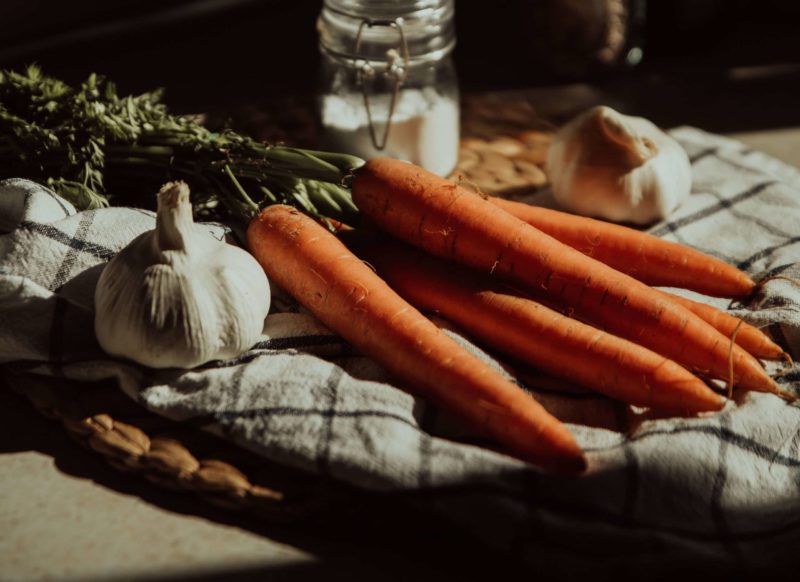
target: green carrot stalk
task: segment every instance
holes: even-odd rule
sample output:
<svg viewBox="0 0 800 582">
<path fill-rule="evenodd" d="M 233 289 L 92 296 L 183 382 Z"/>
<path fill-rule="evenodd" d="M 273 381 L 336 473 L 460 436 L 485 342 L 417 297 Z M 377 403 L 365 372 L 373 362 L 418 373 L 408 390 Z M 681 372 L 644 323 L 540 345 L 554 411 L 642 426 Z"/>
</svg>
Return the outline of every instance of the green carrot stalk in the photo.
<svg viewBox="0 0 800 582">
<path fill-rule="evenodd" d="M 107 206 L 117 195 L 119 202 L 147 206 L 149 192 L 144 183 L 183 179 L 191 185 L 196 209 L 225 209 L 227 218 L 246 224 L 262 204 L 287 203 L 315 216 L 328 216 L 350 224 L 357 211 L 344 184 L 364 161 L 349 155 L 269 145 L 230 130 L 213 132 L 193 119 L 170 114 L 163 102 L 161 90 L 135 96 L 119 97 L 114 84 L 94 74 L 76 88 L 45 75 L 33 65 L 24 72 L 0 71 L 0 177 L 24 177 L 43 182 L 81 209 Z M 120 196 L 118 190 L 132 181 L 139 185 L 132 199 Z"/>
</svg>

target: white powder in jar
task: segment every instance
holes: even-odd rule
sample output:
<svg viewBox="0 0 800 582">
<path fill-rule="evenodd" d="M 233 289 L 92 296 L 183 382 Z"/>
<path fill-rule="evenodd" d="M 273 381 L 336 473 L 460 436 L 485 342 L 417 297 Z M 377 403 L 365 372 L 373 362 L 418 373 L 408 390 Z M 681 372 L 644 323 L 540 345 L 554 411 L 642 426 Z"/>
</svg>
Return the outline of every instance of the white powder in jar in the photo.
<svg viewBox="0 0 800 582">
<path fill-rule="evenodd" d="M 388 140 L 383 150 L 376 149 L 371 138 L 367 113 L 362 93 L 352 93 L 345 95 L 324 95 L 322 102 L 322 122 L 327 148 L 367 159 L 378 157 L 390 157 L 412 162 L 436 174 L 445 176 L 455 168 L 457 161 L 459 137 L 459 109 L 456 100 L 440 95 L 434 88 L 400 90 L 392 117 Z M 390 95 L 370 96 L 370 107 L 375 134 L 378 144 L 382 141 L 386 127 L 391 99 Z"/>
</svg>

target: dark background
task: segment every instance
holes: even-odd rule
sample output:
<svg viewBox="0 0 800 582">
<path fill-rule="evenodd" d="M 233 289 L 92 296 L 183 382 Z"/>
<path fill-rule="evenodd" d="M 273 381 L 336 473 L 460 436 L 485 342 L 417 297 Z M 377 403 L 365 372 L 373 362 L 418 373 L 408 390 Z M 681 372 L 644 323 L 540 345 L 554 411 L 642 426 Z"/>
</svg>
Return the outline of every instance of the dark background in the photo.
<svg viewBox="0 0 800 582">
<path fill-rule="evenodd" d="M 559 0 L 456 0 L 458 44 L 455 57 L 463 92 L 541 87 L 583 81 L 623 99 L 630 111 L 649 116 L 662 125 L 689 123 L 717 132 L 800 125 L 797 93 L 800 89 L 800 54 L 797 31 L 800 20 L 800 3 L 793 0 L 641 0 L 645 18 L 636 33 L 644 48 L 644 60 L 637 67 L 562 66 L 552 48 L 553 38 L 570 41 L 569 33 L 561 34 L 548 18 Z M 322 0 L 117 0 L 109 3 L 92 0 L 3 0 L 0 4 L 0 68 L 18 68 L 37 61 L 48 73 L 76 83 L 94 70 L 116 80 L 122 92 L 140 92 L 159 86 L 167 88 L 167 103 L 178 112 L 228 111 L 285 97 L 313 94 L 317 80 L 318 49 L 315 22 Z"/>
</svg>

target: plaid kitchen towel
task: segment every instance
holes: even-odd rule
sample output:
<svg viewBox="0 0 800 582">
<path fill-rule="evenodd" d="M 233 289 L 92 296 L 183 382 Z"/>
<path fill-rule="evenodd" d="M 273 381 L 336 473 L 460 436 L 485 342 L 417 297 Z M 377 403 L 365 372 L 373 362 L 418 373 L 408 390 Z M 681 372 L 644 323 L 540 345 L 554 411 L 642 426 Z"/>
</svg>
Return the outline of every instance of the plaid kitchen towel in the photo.
<svg viewBox="0 0 800 582">
<path fill-rule="evenodd" d="M 102 266 L 135 236 L 154 227 L 154 214 L 139 209 L 113 208 L 79 212 L 47 189 L 22 179 L 0 183 L 0 363 L 19 372 L 89 381 L 113 378 L 125 393 L 156 413 L 212 431 L 271 460 L 315 472 L 371 491 L 426 491 L 412 498 L 539 572 L 569 577 L 578 575 L 663 573 L 686 565 L 708 565 L 716 574 L 760 571 L 788 563 L 800 538 L 800 409 L 772 395 L 742 392 L 722 412 L 693 418 L 657 417 L 595 394 L 562 391 L 556 387 L 532 389 L 542 403 L 568 424 L 589 456 L 589 473 L 577 479 L 553 476 L 478 444 L 444 413 L 392 386 L 381 370 L 285 298 L 276 298 L 259 343 L 241 357 L 188 371 L 156 371 L 105 356 L 95 342 L 93 331 L 93 291 Z M 777 275 L 800 279 L 800 172 L 739 144 L 689 127 L 672 131 L 689 154 L 693 165 L 693 193 L 669 221 L 653 227 L 652 233 L 695 247 L 741 267 L 757 279 Z M 766 329 L 795 356 L 800 352 L 800 288 L 784 278 L 767 282 L 760 297 L 746 306 L 702 298 Z M 780 379 L 787 390 L 796 390 L 800 376 L 792 369 Z M 226 234 L 222 225 L 206 225 L 217 237 Z M 531 201 L 548 205 L 545 192 Z"/>
</svg>

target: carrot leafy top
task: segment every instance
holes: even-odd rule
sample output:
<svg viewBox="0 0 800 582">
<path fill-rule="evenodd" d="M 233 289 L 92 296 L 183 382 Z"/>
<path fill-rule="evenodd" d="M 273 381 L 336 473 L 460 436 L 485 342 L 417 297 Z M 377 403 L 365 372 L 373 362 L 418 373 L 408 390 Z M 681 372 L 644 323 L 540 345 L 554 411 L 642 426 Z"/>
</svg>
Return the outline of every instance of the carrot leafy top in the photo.
<svg viewBox="0 0 800 582">
<path fill-rule="evenodd" d="M 171 114 L 163 102 L 161 89 L 135 96 L 120 97 L 113 83 L 94 73 L 76 88 L 43 74 L 37 66 L 31 66 L 24 72 L 0 71 L 0 177 L 23 177 L 43 182 L 81 209 L 102 207 L 112 203 L 147 207 L 153 203 L 150 193 L 167 180 L 180 179 L 191 184 L 196 212 L 206 218 L 248 221 L 263 204 L 287 203 L 315 216 L 325 215 L 348 223 L 356 211 L 346 186 L 349 175 L 364 162 L 353 156 L 270 145 L 226 128 L 215 133 L 194 119 Z"/>
</svg>

